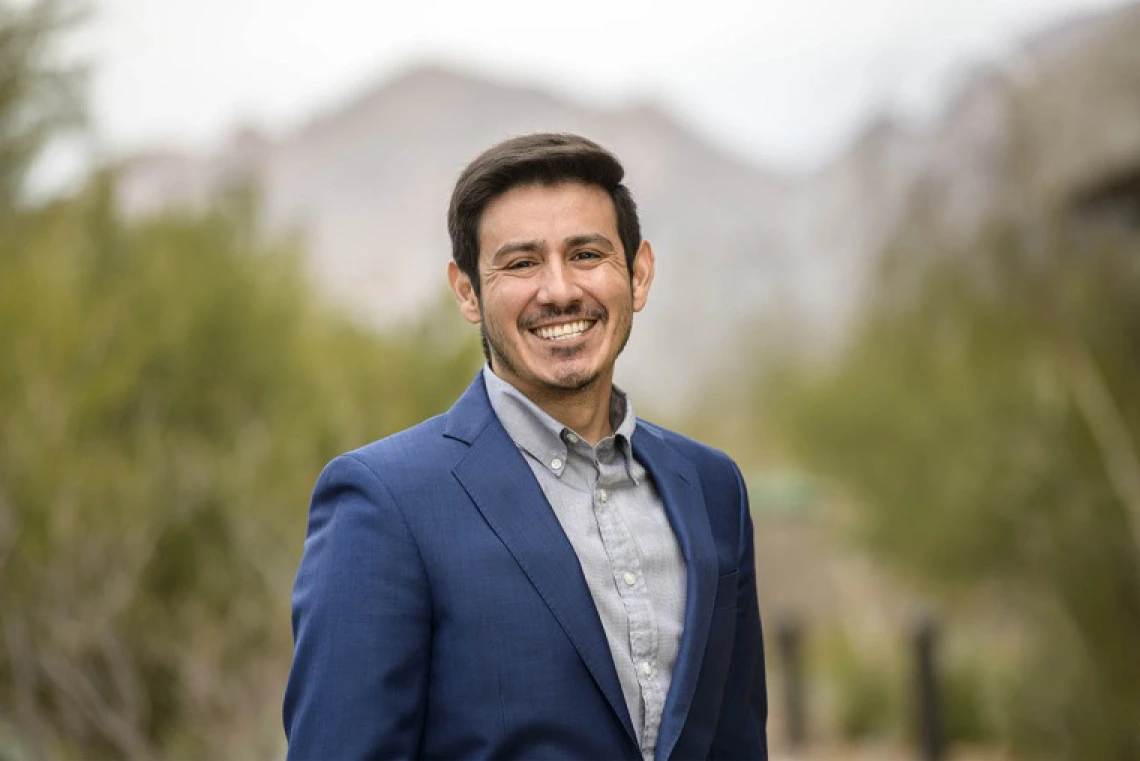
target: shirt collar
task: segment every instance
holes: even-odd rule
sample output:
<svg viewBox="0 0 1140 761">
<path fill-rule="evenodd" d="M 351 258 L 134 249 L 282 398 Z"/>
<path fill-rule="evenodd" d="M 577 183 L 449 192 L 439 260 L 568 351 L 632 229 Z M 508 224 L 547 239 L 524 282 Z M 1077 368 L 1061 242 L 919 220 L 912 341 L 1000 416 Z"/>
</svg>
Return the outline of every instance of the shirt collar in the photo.
<svg viewBox="0 0 1140 761">
<path fill-rule="evenodd" d="M 491 405 L 504 428 L 517 446 L 529 454 L 555 476 L 560 477 L 565 470 L 569 449 L 567 441 L 573 441 L 575 436 L 585 447 L 589 446 L 579 435 L 553 418 L 513 386 L 495 374 L 488 365 L 484 365 L 483 375 Z M 633 479 L 632 435 L 636 427 L 636 417 L 625 393 L 613 385 L 610 403 L 610 419 L 615 446 L 624 458 L 627 471 Z"/>
</svg>

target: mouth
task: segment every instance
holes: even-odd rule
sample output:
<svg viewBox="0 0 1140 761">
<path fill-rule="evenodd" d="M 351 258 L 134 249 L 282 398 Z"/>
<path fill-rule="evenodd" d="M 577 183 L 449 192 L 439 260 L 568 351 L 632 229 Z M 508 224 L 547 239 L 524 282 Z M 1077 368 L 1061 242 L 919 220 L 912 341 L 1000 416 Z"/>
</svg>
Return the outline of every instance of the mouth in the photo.
<svg viewBox="0 0 1140 761">
<path fill-rule="evenodd" d="M 590 319 L 582 319 L 534 328 L 529 331 L 541 339 L 549 341 L 566 341 L 579 337 L 592 328 L 598 321 Z"/>
</svg>

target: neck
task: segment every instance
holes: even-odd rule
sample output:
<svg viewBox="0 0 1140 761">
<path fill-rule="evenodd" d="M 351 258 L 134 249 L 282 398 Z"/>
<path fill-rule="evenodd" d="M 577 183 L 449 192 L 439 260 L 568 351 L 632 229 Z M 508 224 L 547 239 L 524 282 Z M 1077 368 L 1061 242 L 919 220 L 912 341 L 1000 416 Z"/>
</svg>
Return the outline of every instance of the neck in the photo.
<svg viewBox="0 0 1140 761">
<path fill-rule="evenodd" d="M 599 389 L 588 389 L 564 395 L 533 395 L 523 391 L 535 404 L 557 421 L 572 430 L 593 446 L 613 433 L 610 417 L 611 385 L 598 382 Z"/>
<path fill-rule="evenodd" d="M 610 417 L 610 408 L 612 393 L 612 376 L 604 373 L 584 387 L 572 390 L 555 389 L 520 384 L 516 378 L 495 373 L 512 385 L 537 406 L 557 421 L 572 430 L 593 446 L 613 433 Z"/>
</svg>

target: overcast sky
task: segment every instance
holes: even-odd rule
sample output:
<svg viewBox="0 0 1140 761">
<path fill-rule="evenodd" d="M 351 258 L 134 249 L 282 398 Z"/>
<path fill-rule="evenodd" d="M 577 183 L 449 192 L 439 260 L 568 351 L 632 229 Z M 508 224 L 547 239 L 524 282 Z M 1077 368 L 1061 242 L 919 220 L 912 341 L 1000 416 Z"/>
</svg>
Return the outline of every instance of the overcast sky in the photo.
<svg viewBox="0 0 1140 761">
<path fill-rule="evenodd" d="M 405 0 L 394 3 L 364 0 L 95 0 L 95 17 L 76 44 L 96 65 L 91 94 L 95 125 L 103 146 L 115 151 L 159 144 L 203 145 L 226 134 L 236 121 L 252 122 L 276 133 L 417 61 L 449 61 L 499 78 L 537 84 L 578 100 L 608 104 L 627 98 L 652 99 L 719 144 L 768 164 L 808 166 L 835 150 L 865 116 L 897 102 L 919 111 L 937 103 L 962 66 L 1008 51 L 1017 39 L 1070 15 L 1123 5 L 1122 0 L 706 0 L 682 3 L 657 0 L 581 0 L 559 3 L 513 0 Z"/>
</svg>

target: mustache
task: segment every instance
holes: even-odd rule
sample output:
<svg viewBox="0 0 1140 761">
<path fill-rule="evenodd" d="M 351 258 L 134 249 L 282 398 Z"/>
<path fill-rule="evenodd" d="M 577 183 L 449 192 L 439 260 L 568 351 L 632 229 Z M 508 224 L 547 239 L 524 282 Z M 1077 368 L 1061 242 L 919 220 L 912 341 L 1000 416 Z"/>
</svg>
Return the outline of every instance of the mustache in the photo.
<svg viewBox="0 0 1140 761">
<path fill-rule="evenodd" d="M 553 320 L 564 319 L 579 319 L 599 321 L 605 318 L 608 312 L 600 306 L 595 305 L 588 308 L 578 304 L 563 308 L 548 306 L 544 307 L 536 313 L 527 316 L 520 321 L 520 326 L 526 330 L 532 330 Z"/>
</svg>

